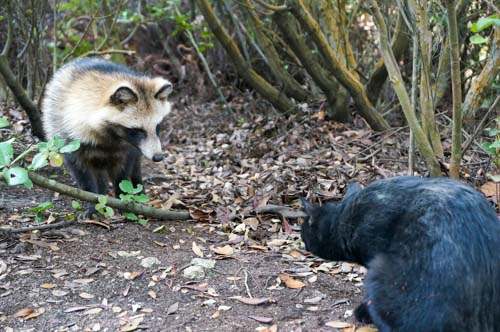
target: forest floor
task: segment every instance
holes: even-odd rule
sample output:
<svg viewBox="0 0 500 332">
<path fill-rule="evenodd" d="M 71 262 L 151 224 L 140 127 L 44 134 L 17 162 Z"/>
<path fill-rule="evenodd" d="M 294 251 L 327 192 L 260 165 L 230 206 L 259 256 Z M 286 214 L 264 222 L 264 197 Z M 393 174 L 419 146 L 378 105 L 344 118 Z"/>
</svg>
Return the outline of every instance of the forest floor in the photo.
<svg viewBox="0 0 500 332">
<path fill-rule="evenodd" d="M 340 200 L 347 183 L 354 179 L 365 185 L 378 178 L 407 174 L 408 129 L 403 127 L 380 133 L 373 132 L 358 118 L 349 127 L 324 120 L 321 113 L 293 115 L 287 118 L 277 114 L 263 114 L 263 105 L 256 106 L 248 95 L 232 105 L 237 111 L 230 113 L 210 104 L 188 107 L 189 100 L 180 100 L 176 111 L 165 121 L 164 146 L 169 156 L 160 164 L 145 162 L 143 176 L 153 205 L 167 209 L 189 210 L 192 217 L 190 221 L 164 222 L 152 220 L 145 226 L 116 217 L 101 223 L 78 223 L 66 228 L 41 232 L 25 233 L 17 237 L 0 236 L 0 325 L 4 331 L 131 331 L 144 329 L 158 331 L 374 331 L 355 323 L 352 312 L 362 299 L 365 269 L 353 264 L 323 261 L 304 251 L 300 236 L 300 219 L 292 212 L 300 210 L 299 195 L 320 202 Z M 19 227 L 34 224 L 34 213 L 30 208 L 49 200 L 56 206 L 44 215 L 46 220 L 61 221 L 71 212 L 71 200 L 41 188 L 30 189 L 2 187 L 0 194 L 0 226 Z M 469 182 L 479 185 L 488 164 L 471 151 L 470 163 L 474 169 L 465 167 Z M 194 279 L 187 278 L 194 258 L 202 258 L 208 266 Z M 49 168 L 44 174 L 59 174 L 58 179 L 71 183 L 68 176 Z M 273 205 L 290 207 L 290 210 L 276 210 Z"/>
</svg>

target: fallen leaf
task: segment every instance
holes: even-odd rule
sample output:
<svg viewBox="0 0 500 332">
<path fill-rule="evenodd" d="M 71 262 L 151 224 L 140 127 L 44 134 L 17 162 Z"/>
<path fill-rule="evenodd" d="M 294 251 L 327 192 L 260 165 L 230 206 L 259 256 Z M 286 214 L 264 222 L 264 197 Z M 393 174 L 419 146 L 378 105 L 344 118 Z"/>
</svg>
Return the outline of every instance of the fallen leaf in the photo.
<svg viewBox="0 0 500 332">
<path fill-rule="evenodd" d="M 288 288 L 295 289 L 301 288 L 305 286 L 305 285 L 303 282 L 296 280 L 285 274 L 281 273 L 280 272 L 279 277 L 285 284 Z"/>
<path fill-rule="evenodd" d="M 152 299 L 156 299 L 157 295 L 155 294 L 157 293 L 152 290 L 150 290 L 149 292 L 148 290 L 148 294 Z"/>
<path fill-rule="evenodd" d="M 60 297 L 67 295 L 68 293 L 67 291 L 59 290 L 53 290 L 52 293 L 53 296 Z"/>
<path fill-rule="evenodd" d="M 255 316 L 250 316 L 248 317 L 262 323 L 268 323 L 272 322 L 273 318 L 269 317 Z"/>
<path fill-rule="evenodd" d="M 229 245 L 227 245 L 223 247 L 217 247 L 212 250 L 217 254 L 227 256 L 232 256 L 234 253 L 234 249 Z"/>
<path fill-rule="evenodd" d="M 252 305 L 260 305 L 266 303 L 272 302 L 270 298 L 247 298 L 239 296 L 233 296 L 235 297 L 230 297 L 228 298 L 236 300 L 245 304 Z"/>
<path fill-rule="evenodd" d="M 44 313 L 45 313 L 45 309 L 43 308 L 38 308 L 33 312 L 25 316 L 24 319 L 27 320 L 35 318 L 39 316 Z"/>
<path fill-rule="evenodd" d="M 86 310 L 92 307 L 90 306 L 78 306 L 76 307 L 71 307 L 67 309 L 64 310 L 65 313 L 69 313 L 81 311 Z"/>
<path fill-rule="evenodd" d="M 324 324 L 326 325 L 326 326 L 339 329 L 344 328 L 348 328 L 353 326 L 353 324 L 347 322 L 337 321 L 330 321 Z"/>
<path fill-rule="evenodd" d="M 177 312 L 179 305 L 179 303 L 177 302 L 173 303 L 175 304 L 170 305 L 168 309 L 167 310 L 167 315 L 171 315 L 175 313 L 176 312 Z"/>
<path fill-rule="evenodd" d="M 41 284 L 40 287 L 46 289 L 51 289 L 56 287 L 56 285 L 55 284 L 47 283 L 43 283 L 45 284 Z"/>
<path fill-rule="evenodd" d="M 481 192 L 483 192 L 484 195 L 488 197 L 496 196 L 497 192 L 497 184 L 494 182 L 487 182 L 480 188 Z M 499 187 L 499 191 L 500 193 L 500 189 Z"/>
<path fill-rule="evenodd" d="M 192 245 L 192 249 L 194 253 L 198 256 L 203 258 L 204 256 L 202 251 L 198 245 L 193 240 Z"/>
<path fill-rule="evenodd" d="M 375 328 L 373 328 L 365 326 L 366 327 L 361 327 L 355 330 L 357 332 L 375 332 L 379 331 Z"/>
<path fill-rule="evenodd" d="M 93 308 L 88 310 L 87 310 L 82 314 L 89 315 L 95 315 L 101 312 L 102 312 L 103 309 L 101 308 Z"/>
<path fill-rule="evenodd" d="M 95 296 L 92 294 L 84 292 L 83 292 L 79 294 L 80 297 L 86 299 L 93 299 Z"/>
<path fill-rule="evenodd" d="M 136 317 L 132 319 L 129 320 L 126 324 L 121 327 L 119 331 L 122 332 L 129 332 L 134 331 L 138 329 L 141 322 L 143 321 L 144 317 L 140 316 L 141 317 Z"/>
<path fill-rule="evenodd" d="M 14 317 L 24 317 L 34 312 L 34 309 L 30 307 L 28 307 L 20 310 L 14 314 Z"/>
</svg>

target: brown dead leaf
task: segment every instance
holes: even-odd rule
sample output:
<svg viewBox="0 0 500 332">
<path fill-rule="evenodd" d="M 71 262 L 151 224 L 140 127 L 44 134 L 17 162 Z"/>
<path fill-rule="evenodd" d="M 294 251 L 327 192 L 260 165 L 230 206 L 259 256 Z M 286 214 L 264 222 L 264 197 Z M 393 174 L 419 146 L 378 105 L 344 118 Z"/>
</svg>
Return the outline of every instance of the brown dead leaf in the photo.
<svg viewBox="0 0 500 332">
<path fill-rule="evenodd" d="M 202 251 L 198 245 L 193 240 L 192 245 L 192 249 L 194 253 L 198 256 L 202 258 L 204 257 L 204 255 Z"/>
<path fill-rule="evenodd" d="M 46 312 L 45 308 L 42 307 L 35 310 L 35 311 L 29 314 L 24 317 L 25 320 L 33 319 L 41 315 Z"/>
<path fill-rule="evenodd" d="M 486 182 L 480 189 L 483 194 L 488 197 L 492 197 L 496 196 L 497 192 L 497 184 L 494 182 Z M 500 189 L 499 187 L 499 191 L 500 193 Z"/>
<path fill-rule="evenodd" d="M 295 289 L 301 288 L 305 286 L 305 285 L 303 282 L 296 280 L 285 274 L 281 273 L 280 272 L 279 277 L 285 284 L 288 288 Z"/>
<path fill-rule="evenodd" d="M 121 327 L 119 331 L 122 332 L 129 332 L 137 330 L 139 327 L 144 318 L 143 316 L 139 316 L 129 320 L 126 324 Z"/>
<path fill-rule="evenodd" d="M 366 326 L 362 327 L 361 327 L 355 330 L 357 332 L 376 332 L 379 331 L 375 328 L 370 327 Z"/>
<path fill-rule="evenodd" d="M 273 301 L 269 298 L 247 298 L 239 296 L 235 296 L 233 297 L 229 297 L 229 299 L 233 299 L 248 305 L 259 305 L 272 302 Z"/>
<path fill-rule="evenodd" d="M 30 307 L 28 307 L 20 310 L 14 314 L 14 317 L 24 317 L 34 312 L 34 309 Z"/>
<path fill-rule="evenodd" d="M 347 322 L 337 321 L 330 321 L 324 324 L 326 325 L 326 326 L 339 329 L 348 328 L 352 327 L 354 325 L 352 324 Z"/>
<path fill-rule="evenodd" d="M 234 254 L 234 250 L 230 245 L 226 245 L 223 247 L 215 247 L 213 250 L 215 253 L 220 255 L 227 256 L 231 256 Z"/>
<path fill-rule="evenodd" d="M 157 295 L 155 294 L 157 293 L 152 290 L 150 290 L 149 292 L 148 290 L 148 294 L 152 299 L 156 299 Z"/>
<path fill-rule="evenodd" d="M 195 220 L 196 221 L 201 221 L 203 222 L 210 221 L 210 214 L 201 210 L 195 209 L 197 210 L 191 210 L 189 211 L 191 218 Z"/>
<path fill-rule="evenodd" d="M 257 331 L 262 332 L 276 332 L 278 331 L 278 327 L 277 325 L 273 325 L 269 327 L 259 327 L 258 326 Z"/>
<path fill-rule="evenodd" d="M 45 284 L 41 284 L 40 287 L 46 289 L 51 289 L 56 287 L 57 285 L 49 283 L 43 283 Z"/>
</svg>

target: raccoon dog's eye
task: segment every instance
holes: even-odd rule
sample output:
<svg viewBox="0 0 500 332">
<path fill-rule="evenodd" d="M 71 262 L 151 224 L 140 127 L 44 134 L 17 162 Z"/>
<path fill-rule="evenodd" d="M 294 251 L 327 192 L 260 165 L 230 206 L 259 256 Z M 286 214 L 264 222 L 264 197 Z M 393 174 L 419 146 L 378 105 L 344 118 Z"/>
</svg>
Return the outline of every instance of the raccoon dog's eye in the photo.
<svg viewBox="0 0 500 332">
<path fill-rule="evenodd" d="M 159 136 L 160 130 L 160 125 L 159 123 L 156 127 L 156 132 L 157 136 Z"/>
<path fill-rule="evenodd" d="M 139 141 L 145 138 L 146 138 L 147 134 L 145 130 L 141 128 L 126 128 L 127 136 L 130 141 Z"/>
</svg>

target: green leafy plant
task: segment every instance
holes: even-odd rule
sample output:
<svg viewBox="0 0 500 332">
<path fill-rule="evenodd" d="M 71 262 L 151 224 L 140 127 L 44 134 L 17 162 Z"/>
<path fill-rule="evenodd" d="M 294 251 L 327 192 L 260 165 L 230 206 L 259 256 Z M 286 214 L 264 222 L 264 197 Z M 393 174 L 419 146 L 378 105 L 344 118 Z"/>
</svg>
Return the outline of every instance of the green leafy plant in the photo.
<svg viewBox="0 0 500 332">
<path fill-rule="evenodd" d="M 473 23 L 470 28 L 470 31 L 475 33 L 470 37 L 470 41 L 474 44 L 483 44 L 489 42 L 489 38 L 483 36 L 479 34 L 481 32 L 490 27 L 494 25 L 500 26 L 500 19 L 499 15 L 490 15 L 492 16 L 484 17 L 480 18 L 477 22 Z"/>
<path fill-rule="evenodd" d="M 50 210 L 48 209 L 54 208 L 54 204 L 51 202 L 47 201 L 42 203 L 32 208 L 29 210 L 35 212 L 35 222 L 39 223 L 43 221 L 44 219 L 44 212 Z"/>
<path fill-rule="evenodd" d="M 131 202 L 135 202 L 143 204 L 149 202 L 149 197 L 145 194 L 142 193 L 143 189 L 143 185 L 139 184 L 135 188 L 129 180 L 122 180 L 119 185 L 120 189 L 126 194 L 120 194 L 120 199 L 124 201 Z M 124 215 L 128 220 L 138 221 L 142 225 L 147 224 L 147 220 L 139 217 L 134 213 L 130 212 L 125 212 Z"/>
<path fill-rule="evenodd" d="M 14 150 L 15 138 L 11 138 L 6 141 L 0 142 L 0 185 L 3 182 L 10 186 L 23 185 L 30 190 L 33 184 L 29 178 L 28 171 L 34 171 L 46 166 L 49 164 L 56 167 L 63 165 L 62 153 L 68 153 L 73 152 L 79 149 L 80 145 L 79 141 L 72 141 L 67 144 L 65 140 L 56 136 L 46 142 L 42 142 L 25 149 L 16 157 L 14 157 Z M 35 150 L 39 150 L 32 159 L 30 166 L 24 167 L 19 165 L 22 160 L 28 155 Z M 0 128 L 8 127 L 11 123 L 4 117 L 0 117 Z"/>
<path fill-rule="evenodd" d="M 113 217 L 114 215 L 114 210 L 110 207 L 106 205 L 107 203 L 107 197 L 103 195 L 100 195 L 98 198 L 99 203 L 96 204 L 95 207 L 98 212 L 106 217 Z"/>
</svg>

